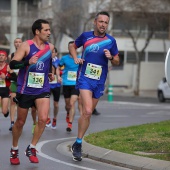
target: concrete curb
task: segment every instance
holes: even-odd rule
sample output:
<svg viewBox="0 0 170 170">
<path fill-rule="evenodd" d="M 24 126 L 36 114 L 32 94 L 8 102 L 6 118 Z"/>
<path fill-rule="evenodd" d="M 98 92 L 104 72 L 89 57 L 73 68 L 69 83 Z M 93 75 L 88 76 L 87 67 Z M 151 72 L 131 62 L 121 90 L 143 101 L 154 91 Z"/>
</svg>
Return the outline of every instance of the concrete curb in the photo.
<svg viewBox="0 0 170 170">
<path fill-rule="evenodd" d="M 135 155 L 127 154 L 115 151 L 102 148 L 92 145 L 84 141 L 83 142 L 83 153 L 86 157 L 94 159 L 100 161 L 104 162 L 109 163 L 123 167 L 124 167 L 137 170 L 170 170 L 170 162 L 168 161 L 159 160 Z"/>
<path fill-rule="evenodd" d="M 170 162 L 168 161 L 159 160 L 145 157 L 128 154 L 123 153 L 115 151 L 102 148 L 95 146 L 90 144 L 85 141 L 83 141 L 82 149 L 83 151 L 83 155 L 84 157 L 107 163 L 122 167 L 128 168 L 136 170 L 170 170 Z M 65 141 L 67 142 L 60 143 L 57 147 L 57 151 L 58 151 L 63 154 L 69 156 L 71 156 L 71 151 L 70 153 L 69 148 L 73 143 L 73 141 Z"/>
</svg>

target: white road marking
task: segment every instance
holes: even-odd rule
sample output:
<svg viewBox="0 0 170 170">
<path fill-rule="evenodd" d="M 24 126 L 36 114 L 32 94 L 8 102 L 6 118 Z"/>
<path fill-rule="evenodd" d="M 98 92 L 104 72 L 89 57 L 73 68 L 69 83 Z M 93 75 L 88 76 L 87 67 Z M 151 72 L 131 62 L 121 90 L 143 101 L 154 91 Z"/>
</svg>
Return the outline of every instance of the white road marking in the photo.
<svg viewBox="0 0 170 170">
<path fill-rule="evenodd" d="M 146 103 L 142 103 L 128 102 L 121 101 L 112 102 L 115 104 L 125 105 L 129 105 L 142 106 L 149 106 L 147 107 L 154 106 L 159 106 L 156 104 Z"/>
<path fill-rule="evenodd" d="M 105 115 L 101 117 L 112 118 L 121 118 L 119 117 L 125 118 L 130 116 L 128 115 Z"/>
<path fill-rule="evenodd" d="M 40 156 L 53 161 L 59 163 L 70 166 L 75 167 L 80 169 L 89 170 L 97 170 L 95 169 L 88 168 L 86 167 L 80 166 L 73 164 L 62 161 L 58 159 L 56 159 L 45 154 L 41 152 L 41 147 L 42 149 L 43 145 L 49 142 L 58 141 L 63 140 L 67 140 L 72 138 L 76 138 L 75 137 L 72 137 L 68 138 L 62 138 L 60 139 L 48 140 L 40 142 L 36 145 L 36 148 L 38 152 L 37 154 L 40 155 Z"/>
<path fill-rule="evenodd" d="M 115 101 L 110 103 L 106 101 L 104 101 L 104 103 L 111 104 L 126 105 L 142 106 L 151 107 L 151 106 L 154 107 L 159 107 L 167 109 L 170 109 L 170 106 L 168 105 L 156 104 L 152 103 L 154 104 L 150 103 L 143 103 L 129 102 L 119 101 Z"/>
<path fill-rule="evenodd" d="M 156 111 L 147 113 L 147 114 L 152 115 L 170 115 L 170 112 L 169 111 L 165 111 L 159 110 L 161 111 Z"/>
</svg>

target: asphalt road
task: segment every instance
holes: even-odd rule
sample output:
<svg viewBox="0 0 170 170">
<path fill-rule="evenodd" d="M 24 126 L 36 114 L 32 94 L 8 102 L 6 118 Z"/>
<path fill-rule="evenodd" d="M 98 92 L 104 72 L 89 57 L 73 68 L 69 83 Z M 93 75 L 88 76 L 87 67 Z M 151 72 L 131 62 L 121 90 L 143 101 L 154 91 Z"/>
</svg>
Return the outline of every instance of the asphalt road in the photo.
<svg viewBox="0 0 170 170">
<path fill-rule="evenodd" d="M 30 113 L 28 116 L 26 124 L 25 124 L 21 138 L 20 137 L 19 148 L 20 158 L 21 164 L 16 166 L 10 165 L 9 158 L 10 154 L 11 142 L 11 138 L 12 136 L 8 129 L 10 124 L 10 120 L 9 117 L 5 119 L 1 113 L 0 118 L 0 170 L 49 170 L 57 169 L 60 170 L 77 170 L 81 169 L 90 170 L 128 170 L 125 168 L 117 167 L 113 165 L 110 165 L 85 158 L 80 162 L 74 162 L 68 149 L 69 148 L 62 148 L 64 149 L 59 151 L 57 148 L 60 143 L 67 141 L 74 141 L 76 137 L 77 133 L 77 121 L 79 117 L 78 109 L 76 112 L 75 120 L 73 123 L 73 131 L 70 133 L 66 132 L 65 112 L 64 107 L 64 100 L 61 96 L 60 106 L 57 124 L 57 129 L 53 130 L 50 128 L 46 128 L 37 146 L 37 150 L 39 151 L 38 156 L 40 163 L 38 164 L 34 164 L 30 163 L 28 159 L 24 154 L 25 149 L 30 143 L 32 135 L 31 133 L 32 123 L 32 119 Z M 141 124 L 166 120 L 170 119 L 170 107 L 168 102 L 161 104 L 154 98 L 125 97 L 115 96 L 113 102 L 107 102 L 107 96 L 103 96 L 99 102 L 97 108 L 101 115 L 97 116 L 92 116 L 91 120 L 91 124 L 86 134 L 104 130 Z M 51 106 L 52 108 L 52 101 Z M 51 114 L 52 116 L 52 109 Z"/>
</svg>

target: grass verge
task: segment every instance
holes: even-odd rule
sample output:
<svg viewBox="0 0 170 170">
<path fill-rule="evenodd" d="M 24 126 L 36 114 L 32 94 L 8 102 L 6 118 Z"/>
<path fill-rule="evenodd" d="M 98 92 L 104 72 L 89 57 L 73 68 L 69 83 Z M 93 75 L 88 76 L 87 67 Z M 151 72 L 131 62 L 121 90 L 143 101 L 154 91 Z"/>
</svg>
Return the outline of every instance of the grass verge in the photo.
<svg viewBox="0 0 170 170">
<path fill-rule="evenodd" d="M 85 141 L 94 145 L 108 149 L 118 151 L 125 153 L 140 155 L 147 157 L 164 160 L 170 161 L 170 120 L 166 121 L 164 121 L 157 123 L 152 123 L 129 127 L 110 130 L 107 130 L 100 132 L 87 135 L 84 139 Z"/>
</svg>

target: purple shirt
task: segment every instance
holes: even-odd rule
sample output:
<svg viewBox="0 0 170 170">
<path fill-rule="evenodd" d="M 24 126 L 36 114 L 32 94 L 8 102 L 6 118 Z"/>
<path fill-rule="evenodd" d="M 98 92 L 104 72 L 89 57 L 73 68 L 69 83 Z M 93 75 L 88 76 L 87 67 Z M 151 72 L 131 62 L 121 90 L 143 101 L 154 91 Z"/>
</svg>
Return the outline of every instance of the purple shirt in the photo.
<svg viewBox="0 0 170 170">
<path fill-rule="evenodd" d="M 35 45 L 32 40 L 28 40 L 27 42 L 28 42 L 30 46 L 30 50 L 29 54 L 25 57 L 25 60 L 29 60 L 32 56 L 38 56 L 38 60 L 36 64 L 34 64 L 27 66 L 24 67 L 19 70 L 17 82 L 17 92 L 22 94 L 33 95 L 37 95 L 46 92 L 50 92 L 50 89 L 48 75 L 50 68 L 50 63 L 52 54 L 50 48 L 49 44 L 47 42 L 45 47 L 43 50 L 39 50 Z"/>
</svg>

